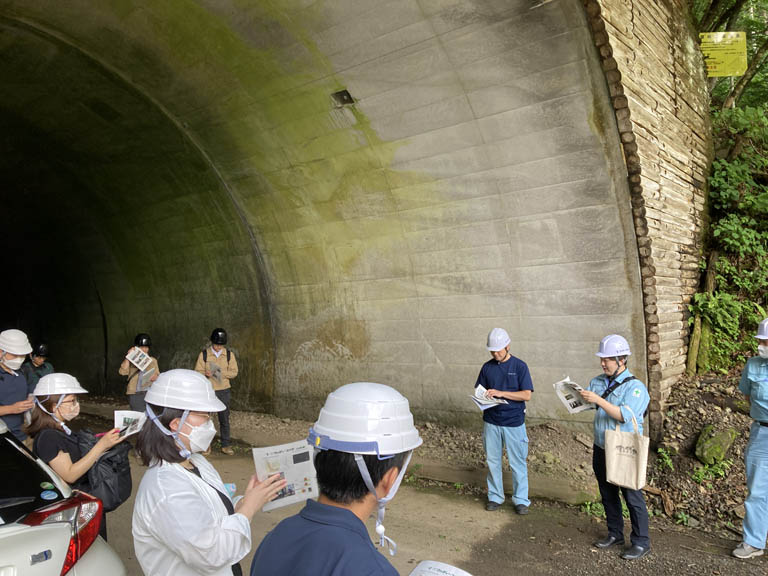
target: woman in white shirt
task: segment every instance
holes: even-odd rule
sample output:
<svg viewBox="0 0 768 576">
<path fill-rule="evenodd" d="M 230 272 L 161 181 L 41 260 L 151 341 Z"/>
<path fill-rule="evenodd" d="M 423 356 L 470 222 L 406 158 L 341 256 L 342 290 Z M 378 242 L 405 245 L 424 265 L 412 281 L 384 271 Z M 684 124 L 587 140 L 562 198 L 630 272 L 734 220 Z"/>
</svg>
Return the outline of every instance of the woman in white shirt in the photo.
<svg viewBox="0 0 768 576">
<path fill-rule="evenodd" d="M 253 475 L 243 495 L 231 500 L 218 473 L 202 454 L 209 446 L 216 432 L 210 415 L 226 408 L 217 398 L 210 383 L 202 374 L 189 370 L 178 369 L 162 373 L 147 393 L 145 400 L 147 419 L 138 437 L 137 450 L 145 465 L 149 466 L 140 484 L 135 501 L 132 528 L 136 555 L 146 576 L 207 574 L 227 576 L 243 574 L 238 562 L 247 555 L 252 546 L 250 524 L 253 515 L 286 485 L 276 474 L 260 484 Z"/>
</svg>

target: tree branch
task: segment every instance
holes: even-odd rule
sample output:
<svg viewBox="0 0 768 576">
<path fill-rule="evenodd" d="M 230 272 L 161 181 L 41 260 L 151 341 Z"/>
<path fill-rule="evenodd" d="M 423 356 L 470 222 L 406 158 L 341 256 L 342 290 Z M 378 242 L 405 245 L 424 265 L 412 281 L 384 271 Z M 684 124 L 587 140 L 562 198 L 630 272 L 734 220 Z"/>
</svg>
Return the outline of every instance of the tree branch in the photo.
<svg viewBox="0 0 768 576">
<path fill-rule="evenodd" d="M 712 27 L 712 31 L 716 31 L 720 29 L 723 25 L 731 21 L 732 17 L 734 20 L 739 14 L 741 10 L 746 2 L 746 0 L 736 0 L 736 2 L 729 8 L 723 12 Z"/>
<path fill-rule="evenodd" d="M 714 31 L 713 24 L 717 21 L 720 14 L 727 10 L 727 0 L 712 0 L 712 1 L 703 15 L 699 25 L 699 32 L 710 32 Z"/>
<path fill-rule="evenodd" d="M 754 55 L 744 75 L 740 78 L 726 98 L 724 100 L 722 108 L 724 109 L 734 107 L 741 97 L 745 89 L 752 79 L 762 66 L 768 59 L 768 39 L 767 37 Z"/>
</svg>

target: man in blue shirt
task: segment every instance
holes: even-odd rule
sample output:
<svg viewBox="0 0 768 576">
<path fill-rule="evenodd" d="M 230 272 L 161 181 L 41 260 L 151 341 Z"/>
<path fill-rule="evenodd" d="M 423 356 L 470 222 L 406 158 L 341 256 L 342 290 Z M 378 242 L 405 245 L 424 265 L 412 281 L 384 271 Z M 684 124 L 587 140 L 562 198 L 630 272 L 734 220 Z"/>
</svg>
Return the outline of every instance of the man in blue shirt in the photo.
<svg viewBox="0 0 768 576">
<path fill-rule="evenodd" d="M 513 502 L 516 513 L 527 514 L 529 509 L 527 461 L 528 451 L 528 440 L 525 424 L 525 402 L 531 399 L 533 385 L 527 365 L 509 353 L 511 339 L 503 328 L 495 328 L 489 333 L 486 346 L 492 357 L 481 369 L 475 387 L 482 386 L 487 390 L 486 397 L 503 399 L 507 402 L 484 410 L 483 415 L 484 424 L 483 438 L 488 474 L 487 478 L 488 492 L 487 511 L 496 511 L 505 500 L 502 466 L 502 455 L 505 446 L 513 477 Z"/>
<path fill-rule="evenodd" d="M 608 482 L 606 472 L 605 433 L 608 428 L 615 429 L 618 422 L 622 431 L 634 432 L 633 415 L 637 422 L 639 434 L 643 433 L 643 417 L 650 400 L 646 387 L 630 373 L 626 366 L 628 357 L 631 353 L 628 342 L 622 336 L 613 334 L 602 339 L 597 354 L 604 373 L 592 379 L 588 389 L 581 392 L 584 400 L 595 405 L 596 411 L 594 422 L 593 468 L 599 487 L 609 533 L 606 538 L 594 542 L 594 546 L 602 549 L 624 544 L 624 524 L 620 496 L 622 494 L 629 510 L 632 530 L 630 539 L 632 546 L 623 552 L 621 558 L 630 560 L 641 558 L 650 552 L 649 521 L 645 500 L 641 491 L 618 486 Z"/>
<path fill-rule="evenodd" d="M 298 576 L 398 576 L 397 572 L 385 557 L 374 547 L 364 523 L 378 509 L 376 531 L 380 538 L 380 545 L 389 544 L 394 555 L 395 543 L 385 536 L 383 521 L 385 504 L 393 498 L 405 473 L 412 451 L 423 442 L 414 426 L 407 399 L 390 387 L 372 383 L 355 383 L 343 386 L 329 395 L 317 421 L 310 430 L 308 442 L 317 448 L 314 461 L 320 495 L 317 501 L 308 500 L 302 512 L 280 522 L 264 539 L 255 554 L 251 568 L 251 576 L 291 575 Z"/>
<path fill-rule="evenodd" d="M 745 503 L 745 516 L 743 520 L 743 542 L 731 552 L 736 558 L 745 559 L 763 555 L 768 533 L 768 317 L 759 324 L 757 336 L 758 346 L 758 355 L 749 359 L 744 367 L 738 389 L 749 398 L 751 404 L 750 415 L 753 419 L 749 441 L 745 454 L 745 463 L 748 494 Z"/>
<path fill-rule="evenodd" d="M 29 396 L 25 377 L 20 371 L 21 366 L 27 354 L 32 351 L 25 333 L 15 329 L 11 329 L 0 332 L 0 416 L 14 435 L 23 442 L 27 437 L 23 430 L 23 413 L 31 409 L 34 405 L 34 400 Z"/>
</svg>

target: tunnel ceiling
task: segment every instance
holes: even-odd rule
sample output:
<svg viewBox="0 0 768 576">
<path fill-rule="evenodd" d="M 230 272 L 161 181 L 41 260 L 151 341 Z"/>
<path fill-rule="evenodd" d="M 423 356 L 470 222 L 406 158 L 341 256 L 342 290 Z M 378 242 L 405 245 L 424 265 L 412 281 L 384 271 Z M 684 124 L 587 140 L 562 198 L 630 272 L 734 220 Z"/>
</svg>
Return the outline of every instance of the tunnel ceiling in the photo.
<svg viewBox="0 0 768 576">
<path fill-rule="evenodd" d="M 151 332 L 162 368 L 190 365 L 214 325 L 226 326 L 244 367 L 234 396 L 242 406 L 271 406 L 281 413 L 312 417 L 327 391 L 349 380 L 373 380 L 395 385 L 423 415 L 461 419 L 470 409 L 464 399 L 485 356 L 484 336 L 496 324 L 511 331 L 514 352 L 528 362 L 541 385 L 570 374 L 583 380 L 595 371 L 592 350 L 605 331 L 623 332 L 636 342 L 636 372 L 644 373 L 642 299 L 624 164 L 604 79 L 579 1 L 418 1 L 261 2 L 107 1 L 102 3 L 0 0 L 0 119 L 5 133 L 0 171 L 18 217 L 3 234 L 45 253 L 40 270 L 27 267 L 20 283 L 4 289 L 19 305 L 2 320 L 54 341 L 59 363 L 104 391 L 120 392 L 115 369 L 136 331 Z M 531 405 L 535 415 L 558 416 L 546 385 Z M 38 273 L 50 268 L 60 275 L 43 286 Z M 346 89 L 355 102 L 346 105 L 331 96 Z"/>
</svg>

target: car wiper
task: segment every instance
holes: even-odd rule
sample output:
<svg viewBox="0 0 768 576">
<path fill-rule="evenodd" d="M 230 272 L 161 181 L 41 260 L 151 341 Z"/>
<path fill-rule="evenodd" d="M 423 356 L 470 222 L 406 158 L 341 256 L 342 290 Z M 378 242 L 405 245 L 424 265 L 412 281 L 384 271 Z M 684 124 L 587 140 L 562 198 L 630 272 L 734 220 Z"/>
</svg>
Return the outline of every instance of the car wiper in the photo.
<svg viewBox="0 0 768 576">
<path fill-rule="evenodd" d="M 16 497 L 12 498 L 0 498 L 0 509 L 7 508 L 29 503 L 33 502 L 37 499 L 34 497 Z"/>
</svg>

